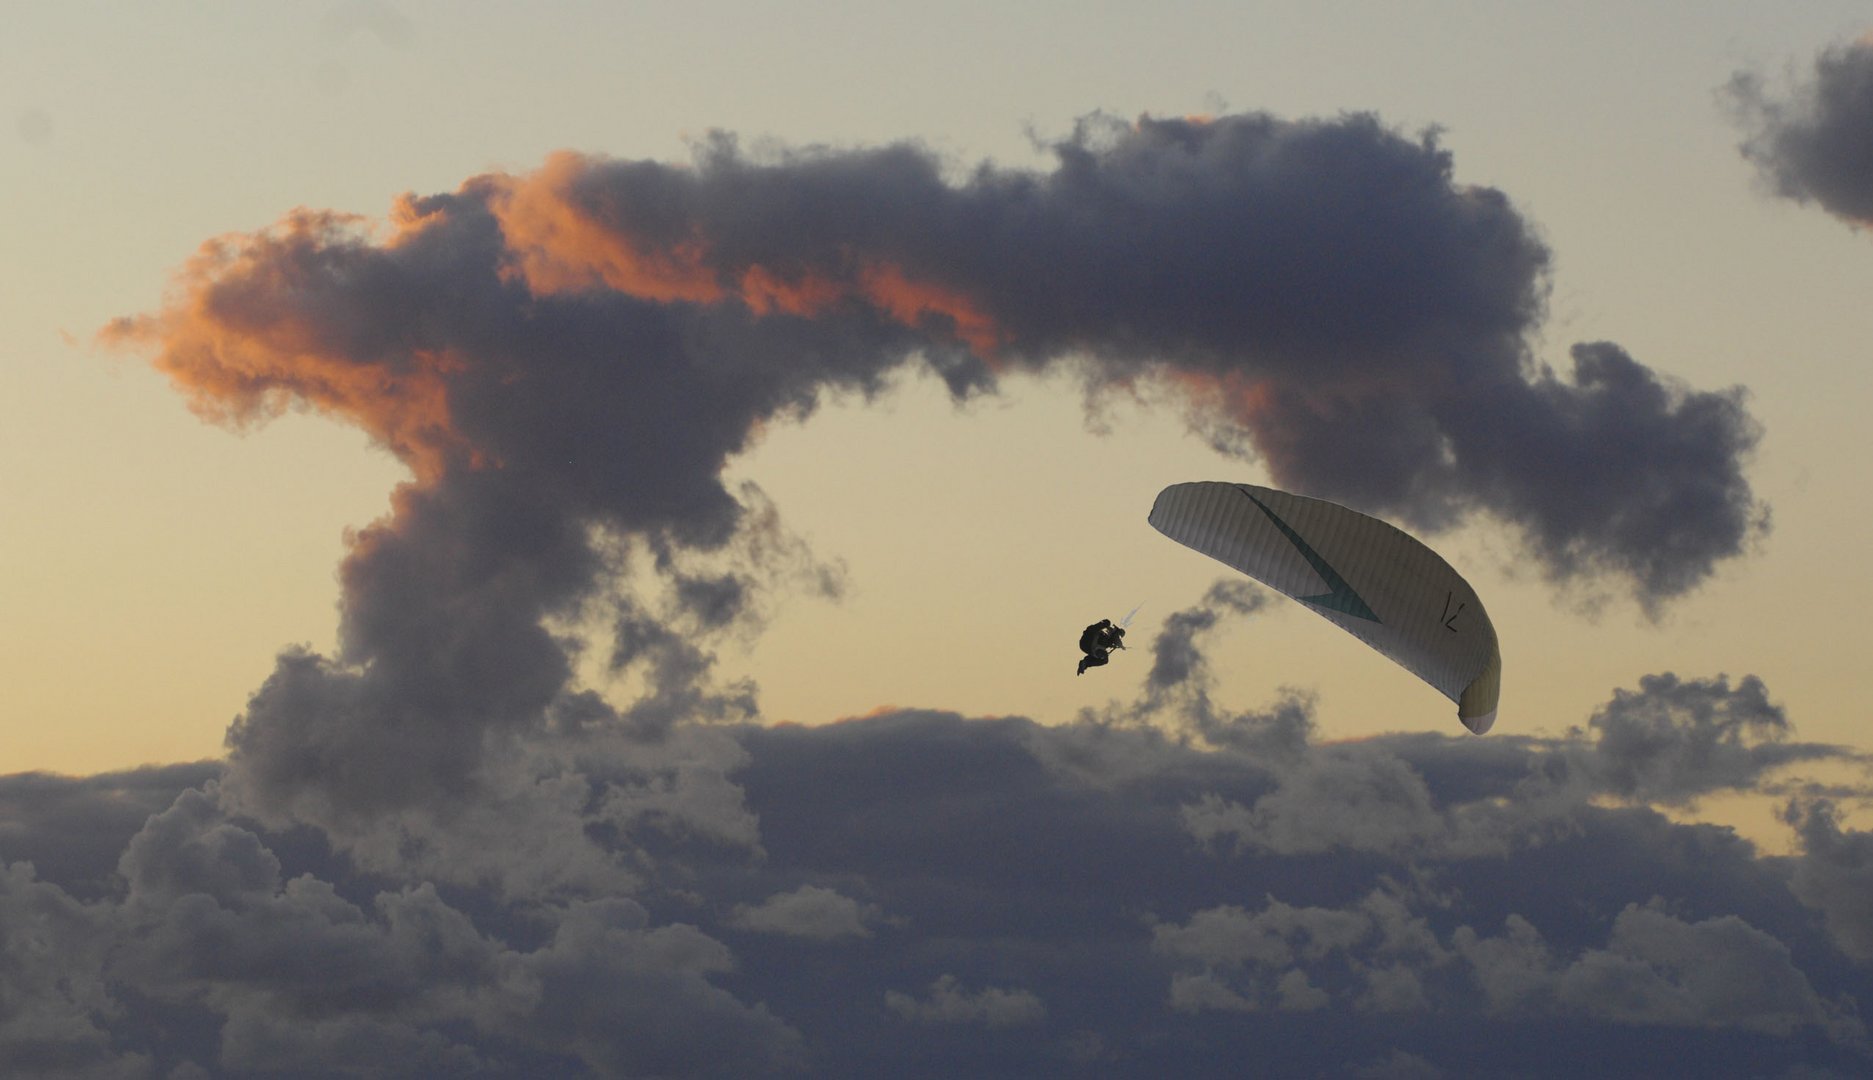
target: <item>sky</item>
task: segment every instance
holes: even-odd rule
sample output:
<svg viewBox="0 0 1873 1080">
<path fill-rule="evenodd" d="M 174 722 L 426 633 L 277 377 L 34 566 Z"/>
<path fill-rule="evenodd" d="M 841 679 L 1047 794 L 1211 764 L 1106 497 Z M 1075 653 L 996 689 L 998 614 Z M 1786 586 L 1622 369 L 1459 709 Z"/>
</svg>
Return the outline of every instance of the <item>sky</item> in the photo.
<svg viewBox="0 0 1873 1080">
<path fill-rule="evenodd" d="M 1873 1064 L 1873 836 L 1862 686 L 1867 608 L 1863 343 L 1873 337 L 1873 22 L 1862 3 L 1778 4 L 795 4 L 73 4 L 13 10 L 0 41 L 0 604 L 0 1072 L 55 1076 L 1650 1076 L 1853 1077 Z M 1308 611 L 1159 536 L 1144 520 L 1158 489 L 1200 478 L 1266 484 L 1355 506 L 1423 536 L 1477 587 L 1502 641 L 1503 703 L 1488 736 L 1465 733 L 1445 698 Z M 1139 607 L 1127 652 L 1081 678 L 1067 674 L 1080 627 Z"/>
</svg>

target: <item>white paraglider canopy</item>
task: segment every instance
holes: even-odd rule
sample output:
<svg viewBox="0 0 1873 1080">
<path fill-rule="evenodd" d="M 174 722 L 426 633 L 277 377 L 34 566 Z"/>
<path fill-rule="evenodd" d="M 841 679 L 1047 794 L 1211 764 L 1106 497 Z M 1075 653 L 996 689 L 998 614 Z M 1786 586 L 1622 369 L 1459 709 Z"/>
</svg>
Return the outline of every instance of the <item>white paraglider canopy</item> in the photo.
<svg viewBox="0 0 1873 1080">
<path fill-rule="evenodd" d="M 1475 734 L 1485 734 L 1495 721 L 1500 687 L 1501 661 L 1496 633 L 1475 591 L 1448 563 L 1421 542 L 1388 523 L 1334 503 L 1250 484 L 1195 482 L 1172 485 L 1159 493 L 1148 520 L 1173 540 L 1213 558 L 1302 603 L 1418 676 L 1458 704 L 1459 719 Z"/>
</svg>

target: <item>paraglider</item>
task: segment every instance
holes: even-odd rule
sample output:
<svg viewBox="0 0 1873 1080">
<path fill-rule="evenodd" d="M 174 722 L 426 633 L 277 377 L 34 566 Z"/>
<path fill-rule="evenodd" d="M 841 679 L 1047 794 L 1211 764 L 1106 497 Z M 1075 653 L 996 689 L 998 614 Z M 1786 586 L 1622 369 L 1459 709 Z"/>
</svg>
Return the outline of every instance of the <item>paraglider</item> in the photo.
<svg viewBox="0 0 1873 1080">
<path fill-rule="evenodd" d="M 1077 674 L 1082 676 L 1088 667 L 1104 666 L 1108 662 L 1111 649 L 1123 649 L 1124 627 L 1105 618 L 1086 627 L 1081 636 L 1079 644 L 1084 656 L 1079 662 Z"/>
<path fill-rule="evenodd" d="M 1472 733 L 1485 734 L 1495 722 L 1500 688 L 1501 660 L 1496 633 L 1475 591 L 1445 560 L 1414 538 L 1390 524 L 1334 503 L 1249 484 L 1197 482 L 1171 485 L 1159 494 L 1148 518 L 1151 524 L 1171 539 L 1222 562 L 1305 605 L 1418 676 L 1457 704 L 1459 719 Z"/>
</svg>

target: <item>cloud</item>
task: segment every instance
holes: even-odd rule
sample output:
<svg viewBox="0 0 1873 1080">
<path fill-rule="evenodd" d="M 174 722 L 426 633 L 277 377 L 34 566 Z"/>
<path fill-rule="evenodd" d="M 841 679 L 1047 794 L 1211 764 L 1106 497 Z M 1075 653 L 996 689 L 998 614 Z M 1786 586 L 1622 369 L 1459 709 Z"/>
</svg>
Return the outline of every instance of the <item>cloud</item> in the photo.
<svg viewBox="0 0 1873 1080">
<path fill-rule="evenodd" d="M 102 969 L 112 940 L 109 909 L 76 901 L 56 885 L 36 880 L 31 867 L 16 863 L 0 868 L 0 997 L 0 1064 L 9 1075 L 131 1077 L 146 1075 L 152 1061 L 148 1054 L 124 1050 L 108 1027 L 124 1013 L 110 994 Z"/>
<path fill-rule="evenodd" d="M 729 920 L 730 925 L 746 930 L 824 940 L 846 937 L 869 937 L 872 933 L 867 924 L 880 918 L 883 913 L 874 905 L 862 904 L 833 890 L 811 885 L 805 885 L 789 893 L 777 893 L 758 905 L 737 905 Z"/>
<path fill-rule="evenodd" d="M 1644 806 L 1688 806 L 1713 793 L 1768 790 L 1770 773 L 1794 764 L 1825 761 L 1858 766 L 1863 756 L 1845 747 L 1793 741 L 1791 724 L 1759 678 L 1745 675 L 1733 689 L 1727 676 L 1686 680 L 1670 672 L 1641 677 L 1637 691 L 1619 687 L 1582 730 L 1560 740 L 1497 738 L 1471 746 L 1407 737 L 1312 747 L 1277 770 L 1274 786 L 1247 804 L 1210 792 L 1180 808 L 1189 835 L 1217 849 L 1296 855 L 1350 851 L 1454 859 L 1498 857 L 1523 845 L 1553 841 L 1578 828 L 1581 803 L 1612 798 Z M 1437 795 L 1437 787 L 1461 776 L 1463 796 Z"/>
<path fill-rule="evenodd" d="M 1793 763 L 1849 756 L 1842 748 L 1786 741 L 1792 728 L 1782 708 L 1770 702 L 1763 682 L 1755 676 L 1745 676 L 1733 690 L 1727 677 L 1688 680 L 1666 673 L 1642 677 L 1638 692 L 1617 688 L 1611 701 L 1595 712 L 1588 723 L 1596 738 L 1591 766 L 1601 786 L 1611 794 L 1646 802 L 1676 805 L 1688 803 L 1709 792 L 1753 788 L 1766 771 Z"/>
<path fill-rule="evenodd" d="M 1330 979 L 1341 973 L 1321 973 L 1322 962 L 1352 969 L 1351 1006 L 1358 1011 L 1397 1013 L 1422 1011 L 1431 1007 L 1419 969 L 1434 969 L 1447 963 L 1448 955 L 1424 920 L 1410 910 L 1409 899 L 1388 884 L 1348 909 L 1298 908 L 1271 898 L 1263 910 L 1252 913 L 1231 905 L 1196 913 L 1185 926 L 1154 927 L 1154 948 L 1199 966 L 1213 979 L 1219 970 L 1244 972 L 1240 1000 L 1250 1008 L 1267 1001 L 1284 1010 L 1309 1011 L 1327 1008 L 1334 996 L 1316 985 L 1310 971 Z"/>
<path fill-rule="evenodd" d="M 80 899 L 97 899 L 115 889 L 118 859 L 149 817 L 169 807 L 183 791 L 209 783 L 224 769 L 216 761 L 189 764 L 149 767 L 77 778 L 33 772 L 0 777 L 0 862 L 30 862 L 41 877 L 58 882 Z"/>
<path fill-rule="evenodd" d="M 1840 1037 L 1862 1036 L 1865 1031 L 1857 1021 L 1835 1015 L 1835 1009 L 1817 996 L 1807 978 L 1793 965 L 1787 946 L 1733 915 L 1689 923 L 1653 906 L 1627 906 L 1615 920 L 1606 949 L 1590 951 L 1561 973 L 1559 996 L 1564 1003 L 1622 1023 L 1719 1027 L 1732 1026 L 1784 1034 L 1806 1025 L 1821 1027 Z"/>
<path fill-rule="evenodd" d="M 695 722 L 673 729 L 651 743 L 618 736 L 627 729 L 607 705 L 585 702 L 600 715 L 583 726 L 533 740 L 481 772 L 479 797 L 432 807 L 410 807 L 331 834 L 357 867 L 392 880 L 445 882 L 489 891 L 511 902 L 556 900 L 583 895 L 636 892 L 655 876 L 660 857 L 694 848 L 728 851 L 756 859 L 760 854 L 758 822 L 728 774 L 746 762 L 746 755 L 724 731 Z"/>
<path fill-rule="evenodd" d="M 928 1024 L 983 1024 L 993 1028 L 1004 1028 L 1036 1023 L 1044 1018 L 1046 1009 L 1038 997 L 1026 990 L 989 987 L 974 991 L 965 990 L 953 976 L 943 975 L 931 984 L 926 995 L 920 998 L 897 991 L 888 991 L 884 997 L 887 1007 L 904 1018 Z"/>
<path fill-rule="evenodd" d="M 1293 771 L 1284 771 L 1276 789 L 1257 800 L 1251 809 L 1211 794 L 1183 808 L 1183 820 L 1191 835 L 1207 843 L 1230 839 L 1237 847 L 1251 847 L 1286 854 L 1331 851 L 1341 849 L 1400 852 L 1427 845 L 1452 843 L 1457 825 L 1439 809 L 1422 777 L 1407 762 L 1390 755 L 1360 749 L 1342 754 L 1323 749 Z"/>
<path fill-rule="evenodd" d="M 1152 646 L 1153 664 L 1146 681 L 1147 695 L 1157 696 L 1192 683 L 1202 677 L 1202 655 L 1197 645 L 1197 636 L 1215 627 L 1220 619 L 1230 615 L 1249 615 L 1259 610 L 1269 601 L 1266 593 L 1245 581 L 1225 578 L 1214 583 L 1199 604 L 1192 608 L 1174 612 L 1166 618 Z"/>
<path fill-rule="evenodd" d="M 284 875 L 280 858 L 258 834 L 224 817 L 212 789 L 186 791 L 132 840 L 121 861 L 122 898 L 81 905 L 19 863 L 8 868 L 0 905 L 11 944 L 0 1000 L 34 1002 L 30 1009 L 8 1008 L 0 1025 L 0 1051 L 29 1066 L 63 1074 L 80 1066 L 146 1076 L 150 1059 L 181 1050 L 237 1074 L 281 1066 L 332 1073 L 544 1075 L 527 1063 L 542 1054 L 562 1074 L 576 1061 L 597 1075 L 693 1075 L 777 1069 L 796 1052 L 797 1035 L 759 1006 L 748 1007 L 710 982 L 734 966 L 727 947 L 690 924 L 653 925 L 643 906 L 625 898 L 576 899 L 532 909 L 521 927 L 536 944 L 516 948 L 487 932 L 429 883 L 371 893 L 365 880 L 344 878 L 345 891 L 309 873 Z M 118 1055 L 106 1024 L 141 1031 L 147 1009 L 221 1018 L 196 1045 L 177 1047 L 155 1036 L 149 1052 Z"/>
<path fill-rule="evenodd" d="M 409 1075 L 440 1076 L 466 1076 L 481 1070 L 483 1063 L 469 1048 L 453 1044 L 440 1034 L 416 1032 L 404 1026 L 355 1017 L 302 1020 L 284 1024 L 259 1011 L 237 1006 L 230 1014 L 222 1036 L 222 1064 L 232 1071 L 262 1073 L 277 1069 L 279 1063 L 291 1062 L 301 1070 L 332 1075 L 383 1075 L 390 1069 Z"/>
<path fill-rule="evenodd" d="M 1546 1023 L 1556 1015 L 1638 1031 L 1708 1030 L 1773 1040 L 1821 1031 L 1854 1061 L 1858 1023 L 1839 995 L 1856 978 L 1812 958 L 1818 943 L 1776 866 L 1719 829 L 1672 825 L 1647 808 L 1599 805 L 1603 790 L 1579 776 L 1549 782 L 1540 810 L 1518 811 L 1516 785 L 1574 762 L 1585 732 L 1554 743 L 1413 736 L 1368 741 L 1414 769 L 1426 811 L 1448 831 L 1437 842 L 1385 843 L 1324 860 L 1318 846 L 1289 852 L 1176 843 L 1202 793 L 1225 791 L 1250 805 L 1292 771 L 1293 762 L 1258 761 L 1095 724 L 1021 732 L 1022 726 L 903 714 L 823 728 L 751 732 L 754 761 L 745 777 L 771 859 L 865 877 L 881 904 L 905 917 L 904 938 L 880 931 L 879 948 L 908 947 L 925 962 L 983 964 L 965 985 L 1007 985 L 1009 957 L 1026 956 L 1028 973 L 1069 962 L 1085 942 L 1048 935 L 1041 926 L 1081 925 L 1122 952 L 1143 935 L 1172 970 L 1152 977 L 1149 966 L 1100 967 L 1106 995 L 1140 995 L 1171 1015 L 1330 1015 L 1415 1016 L 1457 1011 L 1471 1040 L 1480 1024 Z M 1070 980 L 1035 979 L 1024 980 L 1064 1025 L 1084 1020 Z M 1002 944 L 986 952 L 959 940 L 933 956 L 929 950 L 965 925 Z M 1088 910 L 1157 910 L 1163 917 L 1131 925 Z M 1125 755 L 1087 752 L 1116 737 L 1145 740 Z M 1111 1043 L 1135 1047 L 1109 1015 L 1099 1028 Z M 1041 776 L 1010 766 L 1029 753 L 1050 764 Z M 1464 821 L 1492 811 L 1505 819 L 1486 828 Z M 896 778 L 951 776 L 950 788 Z M 1306 757 L 1331 756 L 1343 746 L 1308 746 Z M 1030 954 L 1034 932 L 1058 944 Z M 1357 880 L 1367 891 L 1334 900 Z M 1658 908 L 1655 895 L 1692 909 Z M 827 805 L 836 790 L 851 809 Z M 1410 1051 L 1447 1062 L 1429 1046 Z M 1491 842 L 1459 844 L 1474 831 Z M 1426 884 L 1396 884 L 1428 872 Z"/>
<path fill-rule="evenodd" d="M 1573 346 L 1571 379 L 1564 380 L 1544 368 L 1531 385 L 1518 384 L 1466 411 L 1448 432 L 1468 488 L 1478 493 L 1476 500 L 1521 527 L 1551 580 L 1563 581 L 1609 571 L 1631 578 L 1641 603 L 1654 614 L 1665 601 L 1688 592 L 1711 573 L 1717 559 L 1735 556 L 1769 532 L 1769 511 L 1755 500 L 1743 469 L 1762 432 L 1747 410 L 1745 390 L 1694 391 L 1643 366 L 1616 344 L 1597 342 Z"/>
<path fill-rule="evenodd" d="M 276 831 L 236 814 L 215 784 L 183 790 L 126 840 L 109 889 L 88 902 L 15 862 L 0 887 L 0 1003 L 0 1042 L 9 1063 L 43 1053 L 53 1075 L 84 1066 L 139 1076 L 191 1062 L 210 1076 L 239 1075 L 280 1054 L 312 1070 L 503 1076 L 864 1074 L 953 1075 L 969 1065 L 1046 1076 L 1090 1059 L 1108 1076 L 1199 1075 L 1259 1053 L 1278 1077 L 1433 1063 L 1451 1075 L 1650 1075 L 1661 1056 L 1707 1075 L 1771 1075 L 1792 1064 L 1863 1073 L 1867 1053 L 1851 1000 L 1867 993 L 1858 835 L 1814 803 L 1790 817 L 1802 846 L 1797 857 L 1766 858 L 1723 828 L 1671 823 L 1639 799 L 1608 800 L 1589 725 L 1554 740 L 1397 735 L 1334 745 L 1305 740 L 1268 755 L 1207 743 L 1179 725 L 1039 724 L 904 710 L 819 727 L 679 726 L 651 745 L 624 729 L 563 731 L 555 765 L 542 755 L 513 774 L 588 797 L 494 800 L 485 821 L 404 823 L 398 841 L 334 851 L 304 824 Z M 1317 775 L 1345 772 L 1357 801 L 1408 789 L 1412 816 L 1379 800 L 1362 817 L 1415 823 L 1396 835 L 1363 827 L 1360 814 L 1312 835 L 1279 818 L 1305 809 Z M 553 855 L 534 821 L 574 824 L 591 851 Z M 78 802 L 94 781 L 36 778 L 50 801 Z M 1204 837 L 1192 808 L 1248 815 Z M 626 873 L 614 878 L 564 873 L 598 854 Z M 429 851 L 466 852 L 491 850 L 456 872 Z M 59 819 L 7 824 L 16 843 Z M 700 770 L 695 796 L 675 797 L 685 768 Z M 1714 689 L 1720 680 L 1658 679 L 1653 685 Z M 606 808 L 605 790 L 634 808 Z"/>
<path fill-rule="evenodd" d="M 1828 48 L 1816 55 L 1811 69 L 1785 88 L 1772 91 L 1758 74 L 1738 72 L 1725 88 L 1725 97 L 1747 134 L 1739 148 L 1775 194 L 1803 203 L 1814 202 L 1827 212 L 1857 226 L 1873 225 L 1873 40 L 1865 39 Z"/>
<path fill-rule="evenodd" d="M 1541 318 L 1548 254 L 1501 193 L 1453 184 L 1449 156 L 1430 138 L 1406 140 L 1366 115 L 1297 123 L 1249 113 L 1206 122 L 1089 119 L 1056 147 L 1057 169 L 1042 175 L 979 167 L 964 185 L 945 184 L 940 161 L 909 144 L 869 152 L 795 151 L 752 160 L 726 135 L 703 143 L 695 170 L 563 156 L 506 194 L 500 215 L 531 287 L 554 294 L 608 289 L 665 300 L 831 320 L 842 315 L 919 330 L 929 347 L 959 346 L 974 355 L 945 368 L 956 388 L 1090 353 L 1078 370 L 1092 389 L 1157 381 L 1215 446 L 1262 457 L 1280 483 L 1434 526 L 1479 507 L 1517 524 L 1556 578 L 1620 574 L 1653 604 L 1685 592 L 1767 527 L 1740 468 L 1759 437 L 1737 391 L 1695 392 L 1670 384 L 1609 343 L 1577 348 L 1571 382 L 1542 371 L 1531 381 L 1523 337 Z M 1597 453 L 1645 463 L 1642 478 L 1595 463 Z"/>
<path fill-rule="evenodd" d="M 1845 829 L 1840 826 L 1838 808 L 1828 799 L 1790 801 L 1784 819 L 1795 828 L 1800 845 L 1800 857 L 1795 861 L 1791 889 L 1804 903 L 1821 912 L 1832 937 L 1844 953 L 1863 963 L 1873 962 L 1873 833 Z"/>
<path fill-rule="evenodd" d="M 1745 1029 L 1783 1035 L 1811 1026 L 1849 1043 L 1864 1036 L 1864 1029 L 1845 1007 L 1821 999 L 1781 942 L 1733 915 L 1687 923 L 1655 904 L 1630 904 L 1616 916 L 1606 944 L 1585 949 L 1573 959 L 1557 959 L 1528 920 L 1511 915 L 1500 937 L 1486 937 L 1463 925 L 1443 940 L 1414 908 L 1425 900 L 1406 891 L 1380 890 L 1346 909 L 1297 908 L 1271 898 L 1259 912 L 1230 906 L 1198 912 L 1185 924 L 1155 927 L 1154 947 L 1188 967 L 1171 982 L 1173 1008 L 1245 1011 L 1262 1008 L 1308 1011 L 1327 1008 L 1336 996 L 1315 983 L 1335 986 L 1342 1005 L 1359 1012 L 1413 1013 L 1464 1002 L 1468 993 L 1480 988 L 1485 1009 L 1496 1012 L 1571 1013 L 1624 1025 Z"/>
<path fill-rule="evenodd" d="M 1606 945 L 1586 950 L 1570 962 L 1556 962 L 1532 924 L 1512 917 L 1500 938 L 1485 938 L 1464 926 L 1454 936 L 1455 951 L 1470 964 L 1492 1010 L 1575 1011 L 1621 1024 L 1722 1028 L 1731 1026 L 1783 1035 L 1810 1025 L 1841 1039 L 1858 1040 L 1865 1029 L 1840 1006 L 1821 1000 L 1780 941 L 1732 915 L 1692 923 L 1675 917 L 1655 903 L 1629 905 L 1616 916 Z"/>
<path fill-rule="evenodd" d="M 629 900 L 598 900 L 576 904 L 566 914 L 549 946 L 523 959 L 520 971 L 531 1000 L 525 1012 L 500 1018 L 514 1032 L 558 1050 L 574 1052 L 601 1075 L 697 1075 L 705 1073 L 768 1072 L 787 1064 L 797 1051 L 797 1034 L 762 1006 L 749 1008 L 707 980 L 733 966 L 732 954 L 718 942 L 687 924 L 649 928 L 645 910 Z"/>
<path fill-rule="evenodd" d="M 1167 615 L 1151 645 L 1152 663 L 1139 696 L 1130 703 L 1111 702 L 1102 708 L 1084 708 L 1079 717 L 1084 722 L 1110 726 L 1165 726 L 1206 746 L 1229 749 L 1253 756 L 1297 756 L 1314 731 L 1312 696 L 1287 688 L 1273 708 L 1238 712 L 1220 707 L 1213 701 L 1214 678 L 1202 647 L 1204 639 L 1230 618 L 1255 614 L 1269 602 L 1269 593 L 1238 577 L 1217 579 L 1196 604 Z"/>
</svg>

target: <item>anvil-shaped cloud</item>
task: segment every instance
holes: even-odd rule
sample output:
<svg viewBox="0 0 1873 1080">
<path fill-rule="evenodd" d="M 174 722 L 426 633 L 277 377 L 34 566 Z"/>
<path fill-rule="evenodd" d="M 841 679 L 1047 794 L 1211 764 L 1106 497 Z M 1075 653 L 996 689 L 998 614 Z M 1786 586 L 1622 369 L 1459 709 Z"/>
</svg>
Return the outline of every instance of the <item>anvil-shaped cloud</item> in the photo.
<svg viewBox="0 0 1873 1080">
<path fill-rule="evenodd" d="M 1767 526 L 1742 472 L 1758 434 L 1740 392 L 1678 388 L 1608 342 L 1577 346 L 1571 382 L 1534 363 L 1525 342 L 1541 316 L 1548 254 L 1501 193 L 1454 183 L 1450 158 L 1431 138 L 1405 139 L 1368 115 L 1299 123 L 1248 113 L 1211 120 L 1087 121 L 1056 147 L 1052 173 L 981 167 L 952 182 L 942 161 L 916 146 L 745 154 L 725 135 L 705 141 L 691 166 L 557 156 L 534 174 L 475 176 L 453 194 L 400 200 L 387 235 L 337 214 L 300 211 L 265 233 L 214 240 L 188 265 L 164 310 L 112 324 L 108 339 L 147 349 L 203 414 L 239 425 L 300 405 L 356 423 L 411 466 L 390 517 L 358 533 L 344 567 L 340 656 L 287 655 L 231 734 L 229 793 L 253 814 L 328 822 L 461 794 L 493 745 L 552 720 L 568 707 L 569 659 L 543 623 L 594 601 L 616 605 L 618 667 L 640 664 L 673 689 L 707 662 L 684 641 L 736 619 L 762 571 L 814 571 L 783 539 L 776 516 L 724 487 L 723 467 L 763 422 L 807 415 L 828 392 L 882 393 L 895 369 L 921 362 L 966 396 L 1020 372 L 1071 368 L 1097 393 L 1149 380 L 1169 390 L 1213 443 L 1262 460 L 1280 483 L 1434 527 L 1480 511 L 1511 523 L 1555 578 L 1613 574 L 1652 608 L 1693 587 Z M 673 585 L 657 611 L 606 589 L 623 557 L 648 556 Z M 690 555 L 739 550 L 739 570 L 694 570 Z M 692 711 L 746 712 L 743 696 L 684 701 Z"/>
</svg>

